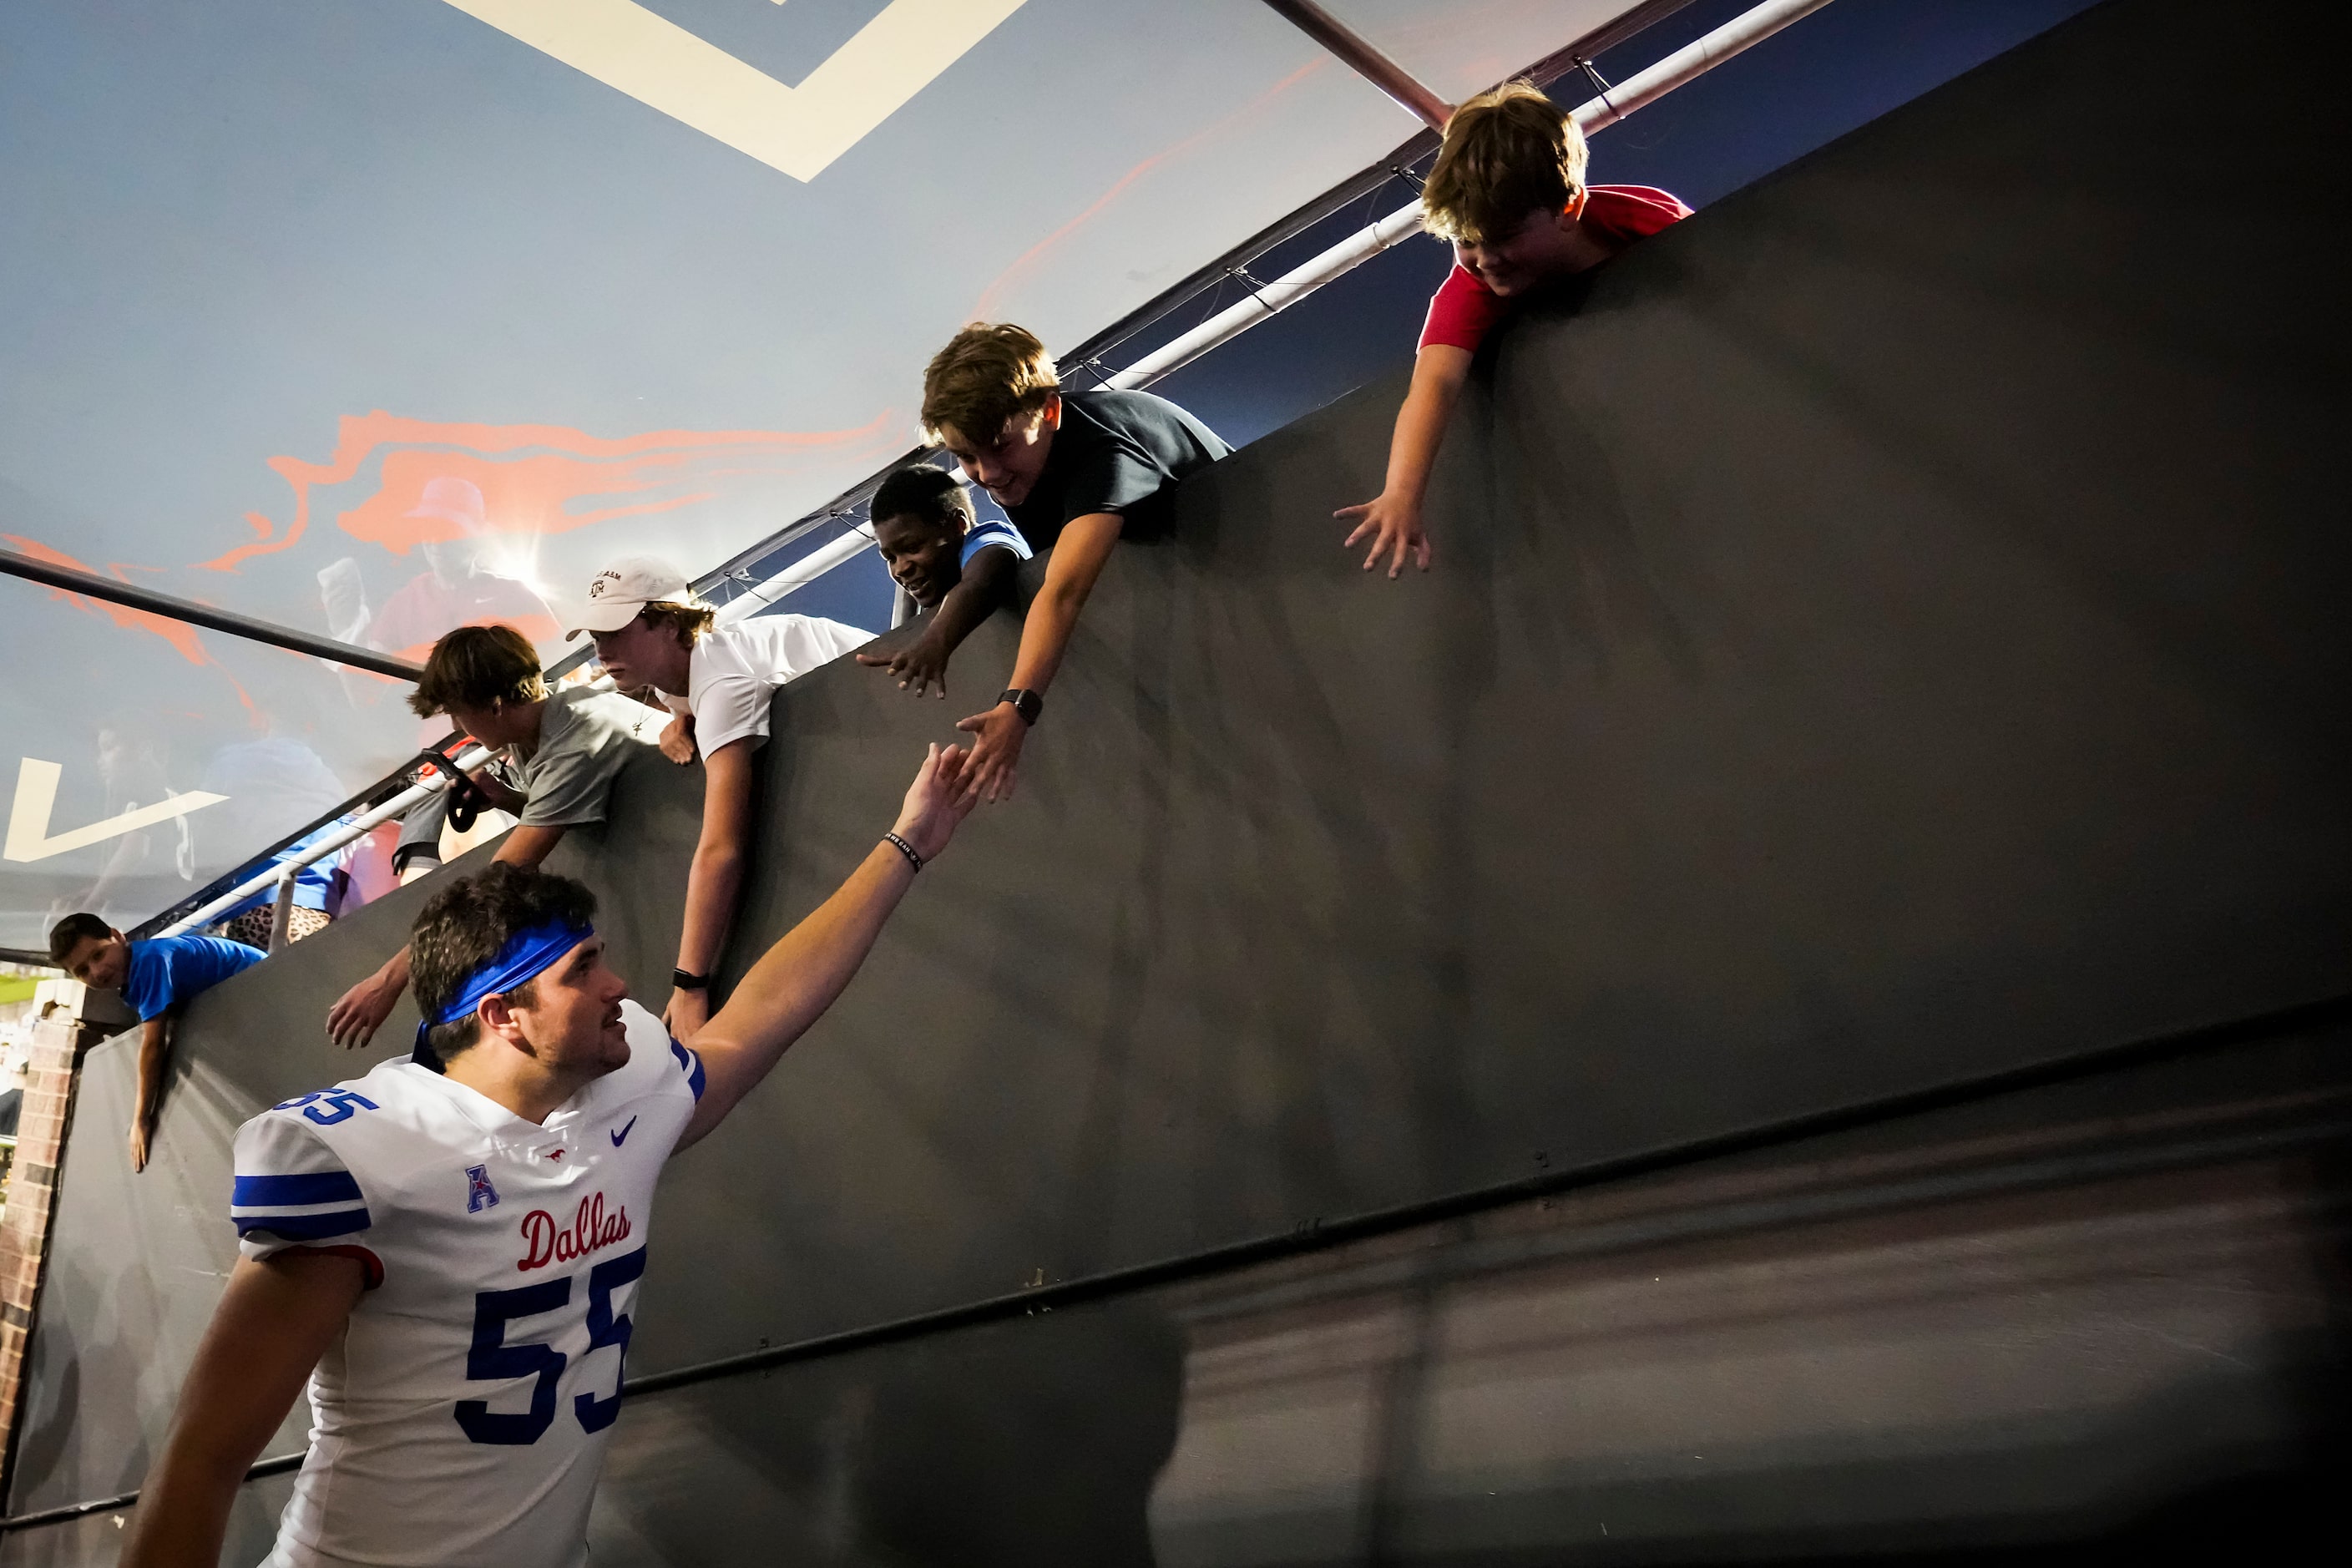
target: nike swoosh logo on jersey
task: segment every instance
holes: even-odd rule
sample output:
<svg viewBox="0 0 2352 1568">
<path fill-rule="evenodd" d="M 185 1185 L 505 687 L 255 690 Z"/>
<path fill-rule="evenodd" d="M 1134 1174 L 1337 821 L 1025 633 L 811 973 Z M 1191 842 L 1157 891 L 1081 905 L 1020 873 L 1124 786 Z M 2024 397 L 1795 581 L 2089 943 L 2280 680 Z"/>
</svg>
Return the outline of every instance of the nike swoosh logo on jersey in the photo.
<svg viewBox="0 0 2352 1568">
<path fill-rule="evenodd" d="M 634 1115 L 627 1123 L 620 1130 L 611 1132 L 612 1144 L 616 1148 L 622 1145 L 635 1123 L 637 1117 Z"/>
</svg>

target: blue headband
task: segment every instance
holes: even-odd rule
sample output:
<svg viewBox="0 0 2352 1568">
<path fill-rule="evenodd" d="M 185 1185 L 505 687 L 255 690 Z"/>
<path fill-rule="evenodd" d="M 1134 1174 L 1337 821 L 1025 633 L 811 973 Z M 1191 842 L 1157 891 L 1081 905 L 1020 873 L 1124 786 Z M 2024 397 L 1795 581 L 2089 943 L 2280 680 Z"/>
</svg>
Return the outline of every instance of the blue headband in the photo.
<svg viewBox="0 0 2352 1568">
<path fill-rule="evenodd" d="M 412 1060 L 435 1071 L 444 1070 L 437 1056 L 426 1042 L 428 1029 L 472 1016 L 485 998 L 520 987 L 550 967 L 556 960 L 593 935 L 593 926 L 555 921 L 512 934 L 488 963 L 469 977 L 459 992 L 436 1015 L 428 1016 L 419 1024 Z"/>
</svg>

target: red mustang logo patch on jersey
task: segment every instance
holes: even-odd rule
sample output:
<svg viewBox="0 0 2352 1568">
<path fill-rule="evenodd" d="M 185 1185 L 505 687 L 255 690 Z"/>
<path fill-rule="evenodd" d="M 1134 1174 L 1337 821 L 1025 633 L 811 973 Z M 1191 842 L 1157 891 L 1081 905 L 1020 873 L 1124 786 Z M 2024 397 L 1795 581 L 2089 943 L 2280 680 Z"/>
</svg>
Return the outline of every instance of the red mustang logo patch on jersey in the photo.
<svg viewBox="0 0 2352 1568">
<path fill-rule="evenodd" d="M 556 1261 L 570 1262 L 629 1237 L 633 1227 L 624 1205 L 607 1215 L 602 1193 L 583 1199 L 569 1227 L 560 1227 L 552 1215 L 545 1210 L 533 1210 L 523 1217 L 520 1229 L 527 1251 L 517 1266 L 520 1271 L 533 1270 Z"/>
</svg>

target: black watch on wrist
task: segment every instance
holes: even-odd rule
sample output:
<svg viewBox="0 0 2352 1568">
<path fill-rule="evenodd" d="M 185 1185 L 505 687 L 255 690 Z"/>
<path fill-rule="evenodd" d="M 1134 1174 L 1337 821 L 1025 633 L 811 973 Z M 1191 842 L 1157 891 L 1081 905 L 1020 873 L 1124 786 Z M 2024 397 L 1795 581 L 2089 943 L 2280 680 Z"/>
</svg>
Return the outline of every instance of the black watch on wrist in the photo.
<svg viewBox="0 0 2352 1568">
<path fill-rule="evenodd" d="M 1043 700 L 1041 694 L 1032 689 L 1008 689 L 1000 694 L 999 703 L 1011 702 L 1026 725 L 1034 725 L 1042 712 Z"/>
<path fill-rule="evenodd" d="M 675 968 L 673 972 L 673 984 L 676 989 L 688 991 L 702 991 L 708 987 L 708 977 L 692 973 L 682 968 Z"/>
</svg>

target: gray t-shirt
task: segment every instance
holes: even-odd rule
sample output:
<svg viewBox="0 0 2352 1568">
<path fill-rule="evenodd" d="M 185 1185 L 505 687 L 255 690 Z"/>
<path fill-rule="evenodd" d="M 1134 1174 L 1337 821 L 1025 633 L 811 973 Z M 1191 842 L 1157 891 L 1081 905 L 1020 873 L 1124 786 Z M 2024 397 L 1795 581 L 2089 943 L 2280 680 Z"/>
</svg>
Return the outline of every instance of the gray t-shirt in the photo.
<svg viewBox="0 0 2352 1568">
<path fill-rule="evenodd" d="M 585 687 L 563 687 L 551 693 L 542 715 L 538 746 L 527 755 L 510 752 L 512 775 L 528 799 L 520 822 L 526 826 L 573 826 L 604 820 L 612 780 L 635 754 L 651 745 L 666 721 L 665 712 L 614 692 Z"/>
</svg>

